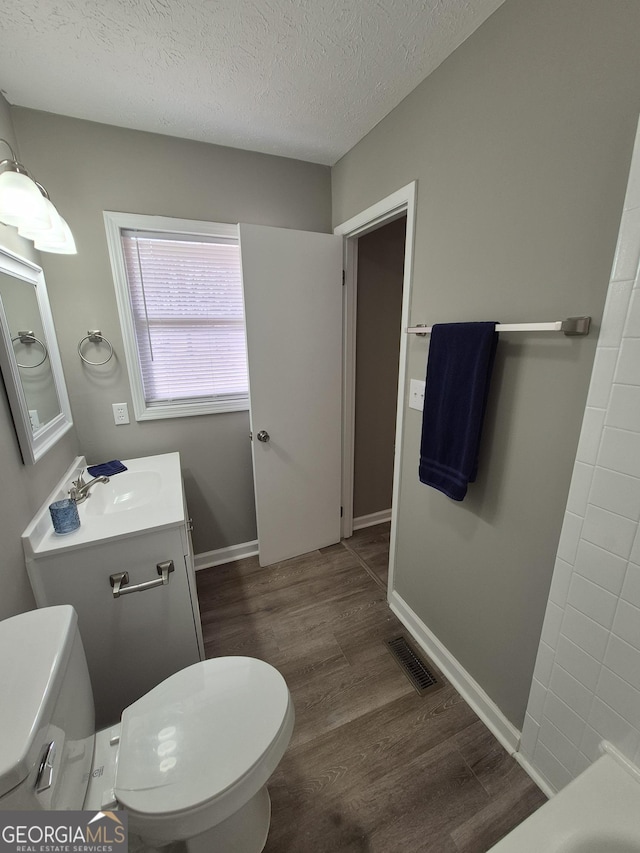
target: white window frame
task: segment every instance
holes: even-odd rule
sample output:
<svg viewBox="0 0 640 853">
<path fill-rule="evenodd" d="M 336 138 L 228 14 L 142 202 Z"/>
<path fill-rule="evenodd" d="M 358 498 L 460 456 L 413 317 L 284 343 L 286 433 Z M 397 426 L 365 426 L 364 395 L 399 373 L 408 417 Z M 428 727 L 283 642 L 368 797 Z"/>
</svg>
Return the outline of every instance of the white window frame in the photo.
<svg viewBox="0 0 640 853">
<path fill-rule="evenodd" d="M 249 395 L 232 399 L 165 403 L 151 405 L 146 402 L 139 361 L 138 351 L 121 238 L 122 230 L 136 230 L 196 236 L 238 238 L 238 225 L 148 215 L 103 211 L 108 249 L 113 275 L 117 305 L 123 337 L 126 362 L 130 381 L 135 418 L 139 421 L 249 410 Z"/>
</svg>

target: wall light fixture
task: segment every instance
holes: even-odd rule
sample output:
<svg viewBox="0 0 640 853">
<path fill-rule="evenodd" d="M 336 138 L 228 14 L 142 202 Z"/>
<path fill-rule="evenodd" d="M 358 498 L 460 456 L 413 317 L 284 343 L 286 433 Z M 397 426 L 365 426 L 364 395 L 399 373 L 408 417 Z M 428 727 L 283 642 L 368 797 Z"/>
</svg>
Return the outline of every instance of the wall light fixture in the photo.
<svg viewBox="0 0 640 853">
<path fill-rule="evenodd" d="M 0 160 L 0 222 L 17 227 L 19 234 L 23 237 L 33 240 L 35 248 L 43 251 L 64 254 L 76 254 L 77 250 L 70 228 L 53 205 L 45 188 L 33 179 L 23 165 L 19 163 L 11 146 L 6 140 L 0 138 L 0 142 L 4 143 L 11 153 L 11 159 Z"/>
</svg>

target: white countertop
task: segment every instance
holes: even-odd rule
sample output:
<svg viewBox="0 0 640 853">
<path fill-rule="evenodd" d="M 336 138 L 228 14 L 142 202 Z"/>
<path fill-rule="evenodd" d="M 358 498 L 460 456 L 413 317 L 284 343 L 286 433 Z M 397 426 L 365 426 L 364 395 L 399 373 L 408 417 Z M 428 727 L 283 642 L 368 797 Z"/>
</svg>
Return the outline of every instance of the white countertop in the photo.
<svg viewBox="0 0 640 853">
<path fill-rule="evenodd" d="M 27 561 L 67 550 L 84 548 L 99 542 L 137 535 L 146 531 L 184 525 L 185 514 L 179 452 L 164 454 L 122 461 L 128 470 L 112 476 L 110 484 L 97 483 L 92 488 L 87 499 L 78 505 L 81 526 L 70 534 L 61 535 L 54 533 L 48 506 L 54 501 L 67 497 L 71 483 L 87 466 L 85 457 L 78 457 L 40 509 L 22 535 L 23 547 Z M 117 511 L 102 513 L 96 511 L 105 501 L 107 493 L 99 494 L 98 489 L 118 490 L 121 497 Z M 85 481 L 91 477 L 85 473 Z M 155 476 L 146 476 L 149 471 Z M 135 491 L 135 500 L 131 498 Z"/>
</svg>

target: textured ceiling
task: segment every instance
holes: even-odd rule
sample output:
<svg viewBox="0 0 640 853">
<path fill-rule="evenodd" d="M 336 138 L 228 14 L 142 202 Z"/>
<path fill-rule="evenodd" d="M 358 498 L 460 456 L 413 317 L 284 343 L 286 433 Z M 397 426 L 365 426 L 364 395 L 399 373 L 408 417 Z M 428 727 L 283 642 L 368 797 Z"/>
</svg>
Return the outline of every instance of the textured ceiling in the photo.
<svg viewBox="0 0 640 853">
<path fill-rule="evenodd" d="M 0 87 L 10 104 L 121 126 L 329 164 L 340 158 L 432 71 L 498 7 L 504 0 L 3 0 L 0 21 Z"/>
</svg>

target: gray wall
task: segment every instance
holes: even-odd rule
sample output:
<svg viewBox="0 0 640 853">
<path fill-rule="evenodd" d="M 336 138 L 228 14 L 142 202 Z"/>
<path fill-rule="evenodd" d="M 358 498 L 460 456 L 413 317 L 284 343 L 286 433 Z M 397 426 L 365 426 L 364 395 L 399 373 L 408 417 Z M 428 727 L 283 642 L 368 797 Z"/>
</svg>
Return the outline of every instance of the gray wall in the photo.
<svg viewBox="0 0 640 853">
<path fill-rule="evenodd" d="M 244 222 L 318 231 L 330 231 L 330 169 L 314 164 L 118 128 L 15 107 L 12 114 L 24 158 L 46 186 L 73 231 L 78 247 L 78 256 L 43 256 L 43 260 L 81 450 L 91 462 L 174 451 L 180 451 L 190 513 L 194 521 L 194 549 L 198 553 L 256 539 L 256 530 L 248 413 L 234 413 L 135 423 L 101 212 L 109 210 L 226 222 Z M 92 328 L 99 328 L 113 344 L 117 357 L 104 368 L 85 368 L 76 353 L 77 342 Z M 115 427 L 112 416 L 112 402 L 128 402 L 132 424 Z"/>
<path fill-rule="evenodd" d="M 357 284 L 355 423 L 354 462 L 354 518 L 387 510 L 391 507 L 395 436 L 400 332 L 406 222 L 405 216 L 358 239 Z"/>
<path fill-rule="evenodd" d="M 403 441 L 395 589 L 517 727 L 522 724 L 568 489 L 614 248 L 640 103 L 640 5 L 634 0 L 508 0 L 486 23 L 333 168 L 333 221 L 340 223 L 414 179 L 419 180 L 411 323 L 495 319 L 512 322 L 551 320 L 582 313 L 595 317 L 595 330 L 588 339 L 525 334 L 502 335 L 482 448 L 480 477 L 461 505 L 417 482 L 420 414 L 407 409 Z M 410 339 L 408 377 L 424 378 L 428 344 L 423 339 Z"/>
<path fill-rule="evenodd" d="M 44 457 L 34 466 L 23 465 L 6 395 L 3 386 L 0 390 L 0 468 L 3 486 L 0 492 L 0 548 L 2 556 L 0 560 L 0 620 L 35 606 L 24 564 L 20 535 L 30 521 L 37 508 L 41 505 L 78 452 L 77 439 L 73 429 Z M 0 246 L 22 255 L 38 263 L 42 262 L 30 242 L 19 237 L 15 228 L 0 224 Z M 4 98 L 0 94 L 0 137 L 6 139 L 15 150 L 17 145 L 9 107 Z M 3 144 L 0 159 L 11 156 Z M 16 151 L 19 157 L 23 156 L 21 151 Z"/>
</svg>

